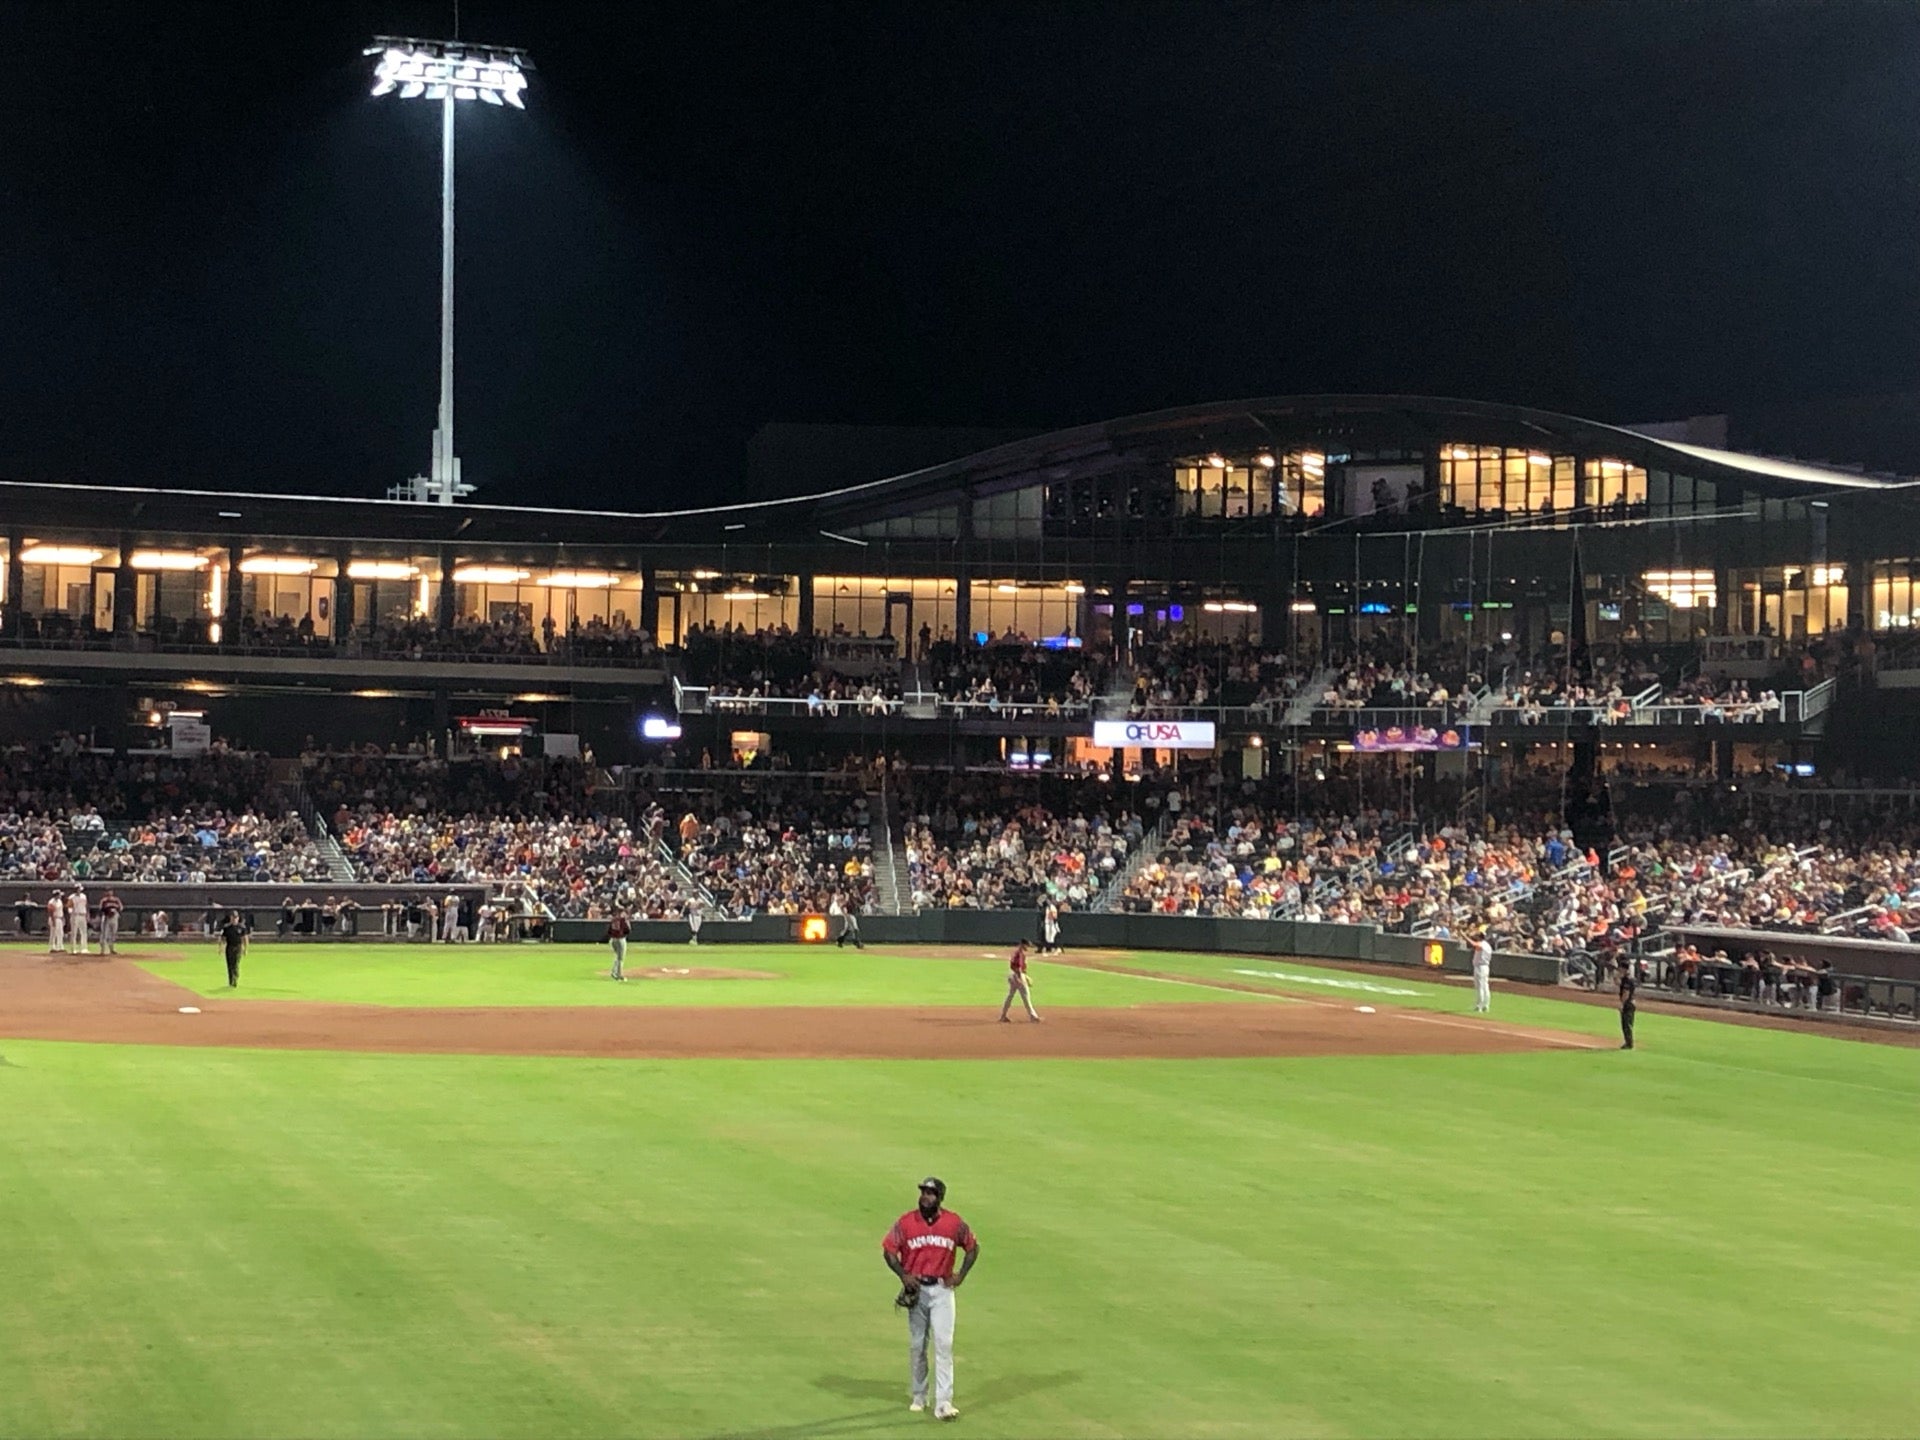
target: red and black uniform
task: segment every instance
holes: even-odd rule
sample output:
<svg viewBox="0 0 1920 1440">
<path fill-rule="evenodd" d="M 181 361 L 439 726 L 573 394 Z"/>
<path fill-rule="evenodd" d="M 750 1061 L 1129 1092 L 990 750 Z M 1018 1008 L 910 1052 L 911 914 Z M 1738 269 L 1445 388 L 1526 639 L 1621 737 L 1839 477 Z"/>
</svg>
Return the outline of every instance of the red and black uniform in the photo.
<svg viewBox="0 0 1920 1440">
<path fill-rule="evenodd" d="M 947 1283 L 953 1275 L 957 1251 L 976 1252 L 979 1242 L 969 1226 L 957 1213 L 942 1209 L 930 1223 L 914 1208 L 899 1218 L 883 1239 L 883 1251 L 899 1260 L 905 1274 L 923 1284 Z"/>
</svg>

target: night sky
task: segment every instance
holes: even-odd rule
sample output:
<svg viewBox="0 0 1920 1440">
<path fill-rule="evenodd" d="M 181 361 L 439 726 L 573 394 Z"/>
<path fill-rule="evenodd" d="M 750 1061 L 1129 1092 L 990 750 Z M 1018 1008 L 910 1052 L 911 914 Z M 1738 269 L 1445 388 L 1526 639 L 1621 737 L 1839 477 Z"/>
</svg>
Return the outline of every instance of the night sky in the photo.
<svg viewBox="0 0 1920 1440">
<path fill-rule="evenodd" d="M 1920 6 L 1909 4 L 1080 4 L 502 4 L 462 5 L 465 38 L 526 46 L 538 64 L 525 114 L 471 105 L 459 115 L 458 449 L 484 500 L 637 507 L 740 493 L 744 437 L 769 420 L 1048 428 L 1207 399 L 1312 391 L 1397 391 L 1516 401 L 1622 422 L 1920 388 Z M 429 103 L 371 99 L 361 47 L 374 32 L 447 34 L 451 4 L 195 6 L 171 2 L 0 7 L 12 39 L 0 176 L 0 477 L 373 495 L 425 467 L 436 393 L 438 110 Z"/>
</svg>

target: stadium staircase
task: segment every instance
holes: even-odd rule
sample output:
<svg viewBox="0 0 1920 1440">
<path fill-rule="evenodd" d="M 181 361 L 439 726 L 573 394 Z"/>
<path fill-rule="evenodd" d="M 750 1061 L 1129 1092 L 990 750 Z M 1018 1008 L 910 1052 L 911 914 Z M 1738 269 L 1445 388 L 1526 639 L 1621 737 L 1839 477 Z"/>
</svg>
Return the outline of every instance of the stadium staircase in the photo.
<svg viewBox="0 0 1920 1440">
<path fill-rule="evenodd" d="M 1134 672 L 1130 666 L 1123 664 L 1116 667 L 1111 677 L 1108 690 L 1093 699 L 1092 712 L 1095 719 L 1115 720 L 1127 718 L 1132 706 L 1134 690 Z"/>
<path fill-rule="evenodd" d="M 1314 671 L 1287 705 L 1282 722 L 1284 727 L 1295 728 L 1307 726 L 1312 722 L 1313 714 L 1326 690 L 1334 683 L 1337 673 L 1334 666 L 1322 666 Z"/>
<path fill-rule="evenodd" d="M 910 870 L 901 837 L 903 829 L 899 822 L 897 802 L 882 770 L 878 810 L 870 822 L 871 850 L 874 874 L 875 908 L 877 914 L 895 916 L 914 913 L 910 883 Z"/>
<path fill-rule="evenodd" d="M 330 884 L 347 885 L 360 881 L 351 861 L 339 844 L 306 787 L 298 761 L 274 760 L 271 773 L 286 810 L 296 812 L 302 819 L 327 867 L 326 881 Z"/>
<path fill-rule="evenodd" d="M 1163 813 L 1152 830 L 1145 835 L 1126 863 L 1115 872 L 1113 877 L 1094 899 L 1090 907 L 1090 913 L 1113 913 L 1120 897 L 1135 876 L 1149 864 L 1156 861 L 1171 830 L 1172 817 Z"/>
<path fill-rule="evenodd" d="M 656 854 L 668 867 L 682 893 L 695 899 L 704 918 L 720 918 L 721 912 L 716 898 L 708 887 L 698 879 L 664 838 L 654 841 Z"/>
<path fill-rule="evenodd" d="M 928 687 L 926 669 L 922 663 L 914 660 L 903 660 L 900 665 L 899 678 L 902 700 L 902 712 L 907 718 L 930 719 L 937 717 L 938 692 Z"/>
</svg>

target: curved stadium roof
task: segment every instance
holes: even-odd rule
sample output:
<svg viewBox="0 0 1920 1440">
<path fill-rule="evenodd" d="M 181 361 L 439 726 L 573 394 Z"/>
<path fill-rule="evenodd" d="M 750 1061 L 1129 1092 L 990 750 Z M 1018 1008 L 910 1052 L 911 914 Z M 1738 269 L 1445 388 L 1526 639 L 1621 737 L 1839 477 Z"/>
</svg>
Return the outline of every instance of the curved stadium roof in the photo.
<svg viewBox="0 0 1920 1440">
<path fill-rule="evenodd" d="M 1798 498 L 1813 494 L 1887 490 L 1906 479 L 1663 440 L 1634 430 L 1543 410 L 1480 401 L 1387 395 L 1306 395 L 1220 402 L 1151 412 L 1038 435 L 909 473 L 775 500 L 651 510 L 604 511 L 480 504 L 440 506 L 398 501 L 293 496 L 246 492 L 0 482 L 0 506 L 14 523 L 71 526 L 77 523 L 295 535 L 388 538 L 426 543 L 519 542 L 586 544 L 760 540 L 845 527 L 954 502 L 962 493 L 980 497 L 1050 482 L 1116 472 L 1202 453 L 1311 445 L 1317 448 L 1418 448 L 1440 443 L 1497 444 L 1608 458 L 1739 484 L 1759 494 Z"/>
</svg>

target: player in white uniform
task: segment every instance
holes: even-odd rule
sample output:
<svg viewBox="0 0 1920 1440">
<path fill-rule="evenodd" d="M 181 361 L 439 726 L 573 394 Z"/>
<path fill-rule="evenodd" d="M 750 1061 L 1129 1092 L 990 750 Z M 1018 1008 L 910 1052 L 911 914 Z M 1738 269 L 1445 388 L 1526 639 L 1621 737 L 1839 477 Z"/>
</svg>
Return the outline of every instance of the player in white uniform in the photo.
<svg viewBox="0 0 1920 1440">
<path fill-rule="evenodd" d="M 1045 908 L 1043 919 L 1043 952 L 1051 954 L 1059 953 L 1059 941 L 1060 929 L 1057 905 L 1049 902 Z"/>
<path fill-rule="evenodd" d="M 77 886 L 68 898 L 68 914 L 70 947 L 74 954 L 88 954 L 89 902 L 83 887 Z"/>
<path fill-rule="evenodd" d="M 1471 961 L 1475 994 L 1474 1013 L 1487 1013 L 1490 1009 L 1490 971 L 1492 955 L 1492 948 L 1484 930 L 1474 942 Z"/>
<path fill-rule="evenodd" d="M 56 891 L 49 899 L 46 906 L 48 929 L 48 954 L 59 953 L 65 951 L 66 910 L 65 899 Z"/>
</svg>

